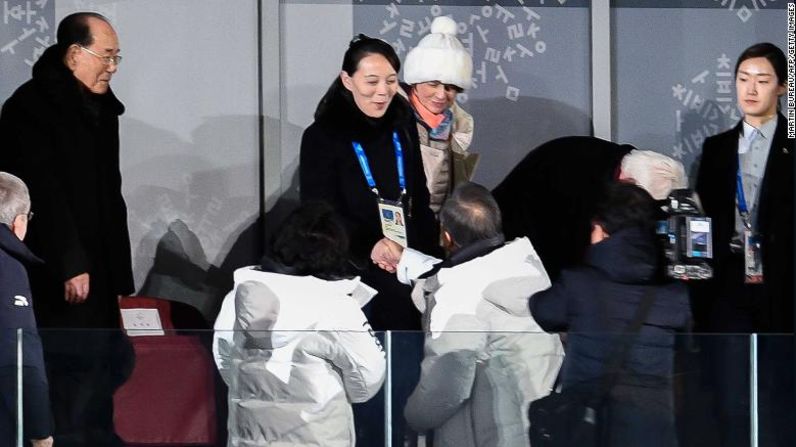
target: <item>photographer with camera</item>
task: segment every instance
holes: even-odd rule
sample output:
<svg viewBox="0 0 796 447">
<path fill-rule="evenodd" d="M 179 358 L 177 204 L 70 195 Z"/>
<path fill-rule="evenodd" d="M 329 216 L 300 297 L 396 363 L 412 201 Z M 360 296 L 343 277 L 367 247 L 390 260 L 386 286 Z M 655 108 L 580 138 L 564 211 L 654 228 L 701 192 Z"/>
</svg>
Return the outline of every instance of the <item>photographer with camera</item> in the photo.
<svg viewBox="0 0 796 447">
<path fill-rule="evenodd" d="M 572 440 L 577 445 L 668 447 L 677 445 L 673 408 L 672 384 L 675 332 L 686 329 L 691 317 L 687 289 L 682 283 L 663 280 L 659 263 L 660 258 L 654 230 L 657 211 L 655 201 L 644 189 L 629 183 L 618 182 L 610 185 L 592 220 L 591 241 L 583 263 L 575 268 L 564 270 L 551 288 L 534 294 L 528 301 L 533 317 L 546 332 L 568 332 L 565 358 L 559 379 L 563 393 L 584 396 L 583 402 L 598 402 L 593 442 L 589 444 L 583 439 Z M 576 431 L 576 427 L 571 427 L 565 437 Z"/>
</svg>

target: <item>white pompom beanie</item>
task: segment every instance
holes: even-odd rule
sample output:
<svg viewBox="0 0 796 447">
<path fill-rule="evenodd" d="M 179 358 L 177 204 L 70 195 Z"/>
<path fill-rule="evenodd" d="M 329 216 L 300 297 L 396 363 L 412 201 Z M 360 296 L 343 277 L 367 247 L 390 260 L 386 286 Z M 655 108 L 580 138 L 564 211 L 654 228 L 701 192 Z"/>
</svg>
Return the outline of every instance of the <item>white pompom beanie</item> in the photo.
<svg viewBox="0 0 796 447">
<path fill-rule="evenodd" d="M 456 37 L 457 25 L 454 20 L 446 16 L 441 16 L 434 19 L 431 25 L 430 33 L 422 38 L 416 47 L 409 51 L 404 63 L 404 81 L 409 84 L 414 84 L 432 81 L 438 81 L 444 84 L 452 84 L 463 89 L 469 89 L 472 84 L 472 59 L 468 52 Z"/>
</svg>

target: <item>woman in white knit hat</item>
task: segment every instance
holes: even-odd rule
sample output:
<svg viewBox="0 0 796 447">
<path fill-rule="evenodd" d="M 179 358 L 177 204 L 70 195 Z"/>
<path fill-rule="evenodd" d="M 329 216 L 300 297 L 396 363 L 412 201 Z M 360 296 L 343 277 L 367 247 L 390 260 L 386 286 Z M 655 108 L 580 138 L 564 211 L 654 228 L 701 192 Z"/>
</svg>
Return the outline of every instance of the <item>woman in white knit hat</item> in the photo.
<svg viewBox="0 0 796 447">
<path fill-rule="evenodd" d="M 473 134 L 473 118 L 456 103 L 456 96 L 472 85 L 472 60 L 470 54 L 456 37 L 457 23 L 449 17 L 441 15 L 433 21 L 429 34 L 423 37 L 415 48 L 410 50 L 405 60 L 403 78 L 406 84 L 402 86 L 415 112 L 425 173 L 430 196 L 430 207 L 437 215 L 442 204 L 455 185 L 471 179 L 478 157 L 468 152 Z"/>
</svg>

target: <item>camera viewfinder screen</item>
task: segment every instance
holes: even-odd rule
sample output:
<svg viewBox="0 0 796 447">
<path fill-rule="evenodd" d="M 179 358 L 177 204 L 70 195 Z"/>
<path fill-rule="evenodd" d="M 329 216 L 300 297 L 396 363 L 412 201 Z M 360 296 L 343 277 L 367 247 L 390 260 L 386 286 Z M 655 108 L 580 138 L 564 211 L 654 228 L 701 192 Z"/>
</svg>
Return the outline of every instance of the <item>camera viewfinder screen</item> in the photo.
<svg viewBox="0 0 796 447">
<path fill-rule="evenodd" d="M 689 222 L 689 233 L 691 245 L 691 256 L 694 257 L 706 258 L 711 257 L 710 248 L 710 226 L 711 224 L 709 220 L 695 219 L 691 218 Z"/>
</svg>

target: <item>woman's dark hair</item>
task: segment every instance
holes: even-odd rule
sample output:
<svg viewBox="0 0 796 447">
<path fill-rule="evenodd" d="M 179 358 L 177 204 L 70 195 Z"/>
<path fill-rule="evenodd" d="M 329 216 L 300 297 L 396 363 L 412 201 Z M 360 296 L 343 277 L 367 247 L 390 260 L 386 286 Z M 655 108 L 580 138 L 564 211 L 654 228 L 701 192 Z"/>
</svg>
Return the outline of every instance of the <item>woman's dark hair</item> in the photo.
<svg viewBox="0 0 796 447">
<path fill-rule="evenodd" d="M 376 54 L 382 55 L 390 64 L 397 74 L 400 70 L 401 65 L 400 60 L 392 46 L 388 43 L 380 39 L 369 37 L 363 34 L 358 34 L 351 41 L 343 59 L 342 68 L 349 76 L 353 76 L 357 70 L 361 60 L 369 55 Z M 337 76 L 319 103 L 315 113 L 315 120 L 322 116 L 336 97 L 342 96 L 353 102 L 353 97 L 350 91 L 344 87 L 339 76 Z"/>
<path fill-rule="evenodd" d="M 593 222 L 602 226 L 609 235 L 621 230 L 629 228 L 641 228 L 653 232 L 656 213 L 656 205 L 654 200 L 646 190 L 634 184 L 625 182 L 614 182 L 607 186 L 605 197 L 597 206 L 597 210 L 593 218 Z"/>
<path fill-rule="evenodd" d="M 738 71 L 741 63 L 748 59 L 762 57 L 767 59 L 771 64 L 777 77 L 777 85 L 785 85 L 787 78 L 787 63 L 786 58 L 782 50 L 772 43 L 764 42 L 750 46 L 742 52 L 737 61 L 735 68 L 735 76 L 737 77 Z"/>
<path fill-rule="evenodd" d="M 66 54 L 66 51 L 71 45 L 76 44 L 85 47 L 87 47 L 93 44 L 93 39 L 88 22 L 88 18 L 94 18 L 109 23 L 108 19 L 99 13 L 89 12 L 78 12 L 69 15 L 62 19 L 58 26 L 56 34 L 57 44 L 62 56 Z"/>
<path fill-rule="evenodd" d="M 353 276 L 348 254 L 349 240 L 345 227 L 329 204 L 318 201 L 311 201 L 303 204 L 287 217 L 274 239 L 270 254 L 273 260 L 289 268 L 291 273 L 297 275 L 310 275 L 325 279 L 339 279 Z"/>
</svg>

